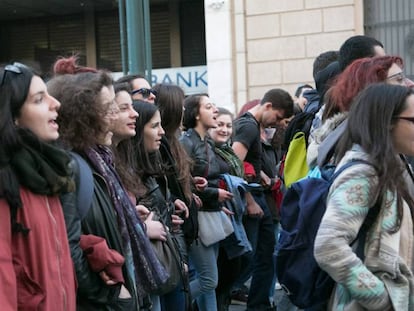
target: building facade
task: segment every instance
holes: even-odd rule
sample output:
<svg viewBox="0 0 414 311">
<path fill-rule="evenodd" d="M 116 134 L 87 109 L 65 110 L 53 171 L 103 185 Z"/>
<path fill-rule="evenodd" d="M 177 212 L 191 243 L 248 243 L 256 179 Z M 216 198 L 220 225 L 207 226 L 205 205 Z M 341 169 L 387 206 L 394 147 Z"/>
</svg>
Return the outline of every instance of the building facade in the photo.
<svg viewBox="0 0 414 311">
<path fill-rule="evenodd" d="M 348 37 L 358 34 L 370 35 L 383 42 L 386 52 L 404 57 L 407 76 L 414 78 L 414 5 L 408 0 L 230 0 L 150 0 L 150 17 L 151 35 L 150 42 L 152 61 L 152 83 L 169 82 L 180 84 L 188 94 L 196 92 L 207 92 L 216 104 L 237 111 L 247 101 L 261 97 L 268 89 L 277 87 L 284 88 L 292 94 L 298 85 L 306 83 L 312 84 L 312 64 L 315 57 L 326 50 L 337 50 Z M 48 77 L 53 61 L 59 56 L 78 54 L 84 64 L 107 69 L 122 75 L 123 63 L 121 49 L 122 42 L 120 32 L 118 1 L 106 0 L 92 1 L 56 0 L 43 3 L 26 0 L 21 0 L 15 5 L 0 3 L 0 63 L 15 60 L 34 62 Z"/>
</svg>

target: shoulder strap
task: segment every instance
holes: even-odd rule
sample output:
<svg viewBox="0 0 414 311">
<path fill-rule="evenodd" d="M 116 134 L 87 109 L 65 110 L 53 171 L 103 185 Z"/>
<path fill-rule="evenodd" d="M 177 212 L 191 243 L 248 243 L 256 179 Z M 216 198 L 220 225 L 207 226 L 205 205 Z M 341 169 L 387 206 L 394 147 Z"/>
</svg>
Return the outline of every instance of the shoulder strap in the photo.
<svg viewBox="0 0 414 311">
<path fill-rule="evenodd" d="M 325 138 L 321 144 L 318 149 L 318 153 L 317 162 L 318 166 L 321 167 L 327 162 L 333 154 L 336 145 L 346 128 L 348 120 L 346 119 L 338 126 Z"/>
<path fill-rule="evenodd" d="M 90 167 L 84 159 L 78 154 L 74 152 L 70 152 L 70 154 L 75 161 L 75 176 L 76 190 L 77 206 L 81 219 L 85 217 L 92 203 L 93 194 L 94 188 L 94 184 L 92 171 Z"/>
</svg>

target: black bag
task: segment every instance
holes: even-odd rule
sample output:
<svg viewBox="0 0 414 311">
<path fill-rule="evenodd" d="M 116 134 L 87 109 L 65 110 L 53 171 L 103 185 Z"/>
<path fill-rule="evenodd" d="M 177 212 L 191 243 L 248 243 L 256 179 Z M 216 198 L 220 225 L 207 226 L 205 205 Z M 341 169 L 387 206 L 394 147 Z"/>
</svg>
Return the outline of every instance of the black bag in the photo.
<svg viewBox="0 0 414 311">
<path fill-rule="evenodd" d="M 189 210 L 189 214 L 188 218 L 185 218 L 182 227 L 183 234 L 187 245 L 191 245 L 194 241 L 198 239 L 199 226 L 198 223 L 198 208 L 196 204 L 194 198 L 188 206 Z"/>
<path fill-rule="evenodd" d="M 304 132 L 305 138 L 306 143 L 307 145 L 309 134 L 310 134 L 310 130 L 312 126 L 312 123 L 316 113 L 314 112 L 301 112 L 294 116 L 294 117 L 289 123 L 289 124 L 285 132 L 284 142 L 284 146 L 283 146 L 287 151 L 290 144 L 296 133 L 300 132 Z"/>
<path fill-rule="evenodd" d="M 167 293 L 171 291 L 177 287 L 183 279 L 183 275 L 184 271 L 178 245 L 174 237 L 164 225 L 167 233 L 167 241 L 151 240 L 152 245 L 156 253 L 158 258 L 162 264 L 169 275 L 167 281 L 155 292 L 152 294 L 162 295 Z M 162 224 L 162 220 L 158 219 L 157 214 L 155 212 L 153 220 L 159 220 Z"/>
</svg>

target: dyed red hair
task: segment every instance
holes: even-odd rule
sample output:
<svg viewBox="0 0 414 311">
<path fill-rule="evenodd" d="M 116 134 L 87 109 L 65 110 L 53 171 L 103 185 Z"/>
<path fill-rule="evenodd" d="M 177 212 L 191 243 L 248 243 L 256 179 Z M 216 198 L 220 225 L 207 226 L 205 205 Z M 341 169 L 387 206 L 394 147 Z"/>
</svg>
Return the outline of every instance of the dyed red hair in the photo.
<svg viewBox="0 0 414 311">
<path fill-rule="evenodd" d="M 325 119 L 337 112 L 349 111 L 353 100 L 359 92 L 369 85 L 375 83 L 384 82 L 386 79 L 390 68 L 394 63 L 403 69 L 403 60 L 397 56 L 390 56 L 380 56 L 369 58 L 364 58 L 356 60 L 343 71 L 336 79 L 329 93 L 329 97 L 327 105 L 330 109 L 325 114 Z"/>
<path fill-rule="evenodd" d="M 76 56 L 70 56 L 72 57 L 63 58 L 59 58 L 55 63 L 53 69 L 55 75 L 72 74 L 76 74 L 80 73 L 89 72 L 95 73 L 99 71 L 98 70 L 94 68 L 90 67 L 86 67 L 78 65 L 78 57 Z"/>
<path fill-rule="evenodd" d="M 237 116 L 238 117 L 239 117 L 252 108 L 260 104 L 261 99 L 254 99 L 244 104 L 240 110 Z"/>
</svg>

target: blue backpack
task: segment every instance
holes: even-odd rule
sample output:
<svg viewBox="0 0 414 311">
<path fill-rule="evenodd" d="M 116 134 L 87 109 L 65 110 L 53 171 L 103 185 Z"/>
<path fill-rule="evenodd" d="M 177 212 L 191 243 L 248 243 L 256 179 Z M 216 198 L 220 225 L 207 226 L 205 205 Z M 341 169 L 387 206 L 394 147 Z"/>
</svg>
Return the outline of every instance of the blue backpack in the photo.
<svg viewBox="0 0 414 311">
<path fill-rule="evenodd" d="M 347 163 L 334 173 L 335 166 L 326 166 L 321 169 L 321 178 L 308 177 L 292 184 L 286 191 L 281 208 L 281 230 L 277 246 L 276 265 L 276 272 L 279 283 L 286 292 L 292 303 L 301 308 L 308 308 L 326 303 L 330 298 L 335 282 L 328 274 L 319 267 L 314 257 L 314 241 L 321 221 L 326 209 L 327 196 L 331 185 L 337 176 L 352 165 L 363 163 L 370 164 L 362 160 L 354 160 Z M 367 231 L 375 220 L 379 212 L 380 204 L 376 204 L 370 210 L 356 238 L 351 244 L 360 239 L 356 253 L 360 259 L 364 259 L 364 244 Z"/>
</svg>

